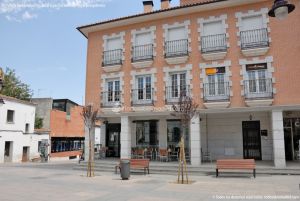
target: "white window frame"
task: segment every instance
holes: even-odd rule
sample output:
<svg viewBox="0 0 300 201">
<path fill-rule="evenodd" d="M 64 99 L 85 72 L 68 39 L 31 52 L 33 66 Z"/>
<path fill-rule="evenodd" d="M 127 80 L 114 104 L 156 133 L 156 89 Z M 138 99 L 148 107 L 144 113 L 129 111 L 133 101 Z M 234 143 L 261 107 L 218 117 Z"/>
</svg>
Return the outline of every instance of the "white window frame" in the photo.
<svg viewBox="0 0 300 201">
<path fill-rule="evenodd" d="M 106 89 L 107 95 L 106 99 L 107 98 L 106 102 L 109 104 L 117 103 L 121 101 L 121 83 L 119 79 L 110 79 L 106 80 Z M 109 83 L 113 83 L 112 88 L 113 86 L 112 93 L 112 99 L 110 102 L 109 97 L 110 97 L 109 94 L 110 90 L 109 89 Z M 116 82 L 119 82 L 119 91 L 118 89 L 119 94 L 117 94 L 116 86 Z M 119 100 L 115 100 L 117 99 L 117 96 L 119 96 Z"/>
<path fill-rule="evenodd" d="M 137 100 L 135 101 L 141 102 L 147 101 L 146 102 L 153 100 L 151 99 L 153 99 L 152 95 L 153 97 L 152 90 L 153 86 L 152 85 L 152 75 L 140 75 L 136 76 L 136 89 L 135 93 L 138 93 L 136 94 Z M 140 85 L 139 81 L 140 77 L 143 81 L 143 85 L 142 90 L 143 95 L 142 99 L 139 99 L 139 92 L 140 88 L 139 83 Z M 147 94 L 148 95 L 147 92 L 147 78 L 150 78 L 150 93 L 150 98 L 147 98 Z"/>
</svg>

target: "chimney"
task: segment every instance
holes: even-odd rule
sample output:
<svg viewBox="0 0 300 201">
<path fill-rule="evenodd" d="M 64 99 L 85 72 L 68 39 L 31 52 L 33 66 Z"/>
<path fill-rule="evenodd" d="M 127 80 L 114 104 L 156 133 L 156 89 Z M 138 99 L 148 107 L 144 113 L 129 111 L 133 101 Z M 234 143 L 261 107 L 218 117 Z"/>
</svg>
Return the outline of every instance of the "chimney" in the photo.
<svg viewBox="0 0 300 201">
<path fill-rule="evenodd" d="M 164 9 L 166 9 L 170 8 L 170 4 L 171 0 L 161 0 L 161 7 L 162 11 Z"/>
<path fill-rule="evenodd" d="M 152 0 L 150 1 L 143 1 L 144 11 L 144 13 L 152 12 L 153 10 L 154 5 Z"/>
</svg>

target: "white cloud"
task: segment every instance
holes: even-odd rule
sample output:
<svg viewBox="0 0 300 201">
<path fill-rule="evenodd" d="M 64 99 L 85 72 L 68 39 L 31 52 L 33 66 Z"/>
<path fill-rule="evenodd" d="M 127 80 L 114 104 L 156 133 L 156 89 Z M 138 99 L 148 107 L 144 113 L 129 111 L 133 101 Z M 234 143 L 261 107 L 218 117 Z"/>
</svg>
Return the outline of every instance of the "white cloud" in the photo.
<svg viewBox="0 0 300 201">
<path fill-rule="evenodd" d="M 0 16 L 1 14 L 5 16 L 7 20 L 12 21 L 17 21 L 28 20 L 32 19 L 37 18 L 37 14 L 33 14 L 32 11 L 36 11 L 42 9 L 51 9 L 58 10 L 61 8 L 94 8 L 105 7 L 106 3 L 107 3 L 113 0 L 49 0 L 0 0 Z"/>
<path fill-rule="evenodd" d="M 30 12 L 26 11 L 22 14 L 22 19 L 25 20 L 31 20 L 32 19 L 37 18 L 37 14 L 31 14 Z"/>
</svg>

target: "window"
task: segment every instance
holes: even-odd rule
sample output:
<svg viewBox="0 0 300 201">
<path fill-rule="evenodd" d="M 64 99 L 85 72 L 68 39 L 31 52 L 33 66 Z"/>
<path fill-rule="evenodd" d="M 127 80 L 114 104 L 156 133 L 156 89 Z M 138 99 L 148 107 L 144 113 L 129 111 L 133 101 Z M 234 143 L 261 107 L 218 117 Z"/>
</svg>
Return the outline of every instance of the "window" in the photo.
<svg viewBox="0 0 300 201">
<path fill-rule="evenodd" d="M 170 28 L 168 30 L 167 36 L 167 40 L 165 44 L 165 56 L 168 57 L 183 56 L 188 54 L 188 45 L 187 34 L 184 26 L 180 27 Z"/>
<path fill-rule="evenodd" d="M 170 75 L 171 79 L 171 97 L 174 98 L 179 98 L 181 94 L 186 95 L 187 86 L 186 85 L 186 73 L 175 73 L 177 74 L 172 74 Z"/>
<path fill-rule="evenodd" d="M 206 69 L 208 82 L 208 94 L 211 96 L 221 95 L 225 95 L 225 68 L 223 67 L 219 67 L 221 68 Z M 210 71 L 214 73 L 212 73 L 208 72 Z"/>
<path fill-rule="evenodd" d="M 106 40 L 105 50 L 103 54 L 103 66 L 110 65 L 121 64 L 122 62 L 122 50 L 123 52 L 121 37 L 117 37 L 113 38 L 110 38 Z"/>
<path fill-rule="evenodd" d="M 152 98 L 152 93 L 151 76 L 147 75 L 149 76 L 141 76 L 137 77 L 137 96 L 138 100 L 151 100 Z"/>
<path fill-rule="evenodd" d="M 14 112 L 15 114 L 14 110 L 7 110 L 7 123 L 14 123 Z"/>
<path fill-rule="evenodd" d="M 120 101 L 120 81 L 118 80 L 111 80 L 113 81 L 108 81 L 107 84 L 107 93 L 108 93 L 107 97 L 107 101 L 110 102 L 116 102 Z"/>
<path fill-rule="evenodd" d="M 151 32 L 146 32 L 142 33 L 139 33 L 135 35 L 135 43 L 133 47 L 133 53 L 132 51 L 133 56 L 132 57 L 133 61 L 138 61 L 142 60 L 153 59 L 153 50 L 152 37 Z"/>
<path fill-rule="evenodd" d="M 272 79 L 268 77 L 267 65 L 266 63 L 263 63 L 259 64 L 252 64 L 246 65 L 246 79 L 244 82 L 245 86 L 245 94 L 246 98 L 271 98 L 273 95 Z"/>
<path fill-rule="evenodd" d="M 137 146 L 157 146 L 158 144 L 157 125 L 157 121 L 140 121 L 136 122 L 136 142 Z"/>
<path fill-rule="evenodd" d="M 181 124 L 180 120 L 175 120 L 177 121 L 168 121 L 167 124 L 167 135 L 168 147 L 174 147 L 178 146 L 179 140 L 180 142 L 181 130 Z"/>
<path fill-rule="evenodd" d="M 80 138 L 52 138 L 51 148 L 51 152 L 53 153 L 58 152 L 73 151 L 77 151 L 83 149 L 84 139 Z"/>
<path fill-rule="evenodd" d="M 25 133 L 29 133 L 29 129 L 30 127 L 29 123 L 26 123 L 25 126 Z"/>
<path fill-rule="evenodd" d="M 218 20 L 218 21 L 203 23 L 203 27 L 201 41 L 201 49 L 203 53 L 219 51 L 225 51 L 227 48 L 226 40 L 226 36 L 225 29 L 223 25 L 222 20 Z"/>
</svg>

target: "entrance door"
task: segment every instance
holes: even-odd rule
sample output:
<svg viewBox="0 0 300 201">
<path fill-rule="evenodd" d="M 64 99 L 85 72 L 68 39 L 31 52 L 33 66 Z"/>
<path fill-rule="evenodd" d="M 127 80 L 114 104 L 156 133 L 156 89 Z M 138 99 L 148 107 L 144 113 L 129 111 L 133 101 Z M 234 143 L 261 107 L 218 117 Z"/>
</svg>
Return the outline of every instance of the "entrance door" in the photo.
<svg viewBox="0 0 300 201">
<path fill-rule="evenodd" d="M 260 121 L 244 121 L 242 122 L 243 134 L 243 143 L 244 155 L 244 159 L 251 159 L 260 160 L 262 159 L 261 154 L 261 146 L 260 127 Z"/>
<path fill-rule="evenodd" d="M 28 162 L 29 160 L 29 147 L 23 147 L 22 162 Z"/>
<path fill-rule="evenodd" d="M 107 153 L 107 157 L 120 157 L 120 140 L 121 124 L 107 124 L 106 137 L 106 144 L 108 148 Z"/>
<path fill-rule="evenodd" d="M 6 141 L 5 144 L 4 158 L 4 162 L 12 162 L 12 149 L 13 151 L 12 147 L 12 143 L 14 143 L 10 141 Z"/>
</svg>

